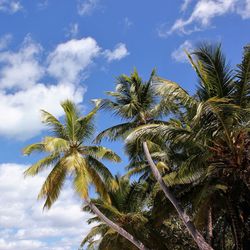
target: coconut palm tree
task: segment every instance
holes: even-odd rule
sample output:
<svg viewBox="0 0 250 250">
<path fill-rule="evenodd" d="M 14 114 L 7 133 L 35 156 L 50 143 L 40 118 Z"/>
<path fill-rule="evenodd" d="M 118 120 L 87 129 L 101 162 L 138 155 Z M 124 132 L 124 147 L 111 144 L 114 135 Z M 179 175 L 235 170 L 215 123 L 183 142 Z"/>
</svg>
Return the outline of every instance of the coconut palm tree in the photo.
<svg viewBox="0 0 250 250">
<path fill-rule="evenodd" d="M 152 195 L 147 193 L 148 186 L 148 182 L 137 182 L 129 183 L 129 179 L 125 176 L 120 178 L 116 178 L 118 186 L 117 190 L 110 190 L 111 204 L 107 203 L 102 199 L 94 199 L 92 200 L 105 215 L 124 228 L 145 244 L 150 249 L 160 250 L 169 248 L 178 249 L 197 249 L 192 244 L 191 240 L 183 230 L 178 231 L 178 223 L 175 217 L 173 215 L 171 221 L 166 221 L 161 225 L 157 225 L 152 212 L 154 209 Z M 105 224 L 101 222 L 98 217 L 94 217 L 89 220 L 89 223 L 99 223 L 93 227 L 83 241 L 81 246 L 87 245 L 89 249 L 93 248 L 114 250 L 119 249 L 123 250 L 130 249 L 134 249 L 134 246 L 128 241 L 119 235 Z M 85 205 L 84 210 L 89 211 L 89 207 Z"/>
<path fill-rule="evenodd" d="M 165 99 L 164 102 L 160 102 L 152 82 L 155 76 L 155 72 L 152 73 L 150 79 L 147 83 L 144 83 L 135 70 L 130 77 L 125 75 L 120 76 L 118 79 L 115 92 L 108 92 L 108 94 L 115 99 L 113 100 L 102 100 L 102 108 L 113 111 L 114 114 L 128 121 L 126 123 L 120 124 L 107 129 L 100 133 L 97 137 L 97 141 L 100 141 L 103 137 L 107 137 L 112 140 L 122 137 L 127 137 L 132 130 L 142 125 L 153 123 L 164 123 L 160 121 L 155 120 L 171 110 L 175 112 L 178 102 L 168 102 L 168 106 Z M 165 184 L 159 171 L 149 152 L 148 146 L 146 141 L 142 142 L 144 153 L 144 161 L 147 161 L 154 176 L 164 193 L 167 199 L 172 203 L 181 219 L 200 249 L 212 249 L 206 242 L 204 238 L 194 226 L 191 221 L 191 220 L 184 211 L 177 200 Z"/>
<path fill-rule="evenodd" d="M 248 198 L 250 178 L 249 143 L 249 113 L 247 109 L 249 105 L 250 73 L 250 53 L 249 46 L 245 47 L 242 63 L 238 65 L 236 71 L 232 71 L 229 67 L 221 51 L 220 46 L 202 45 L 192 55 L 188 54 L 189 59 L 199 78 L 199 85 L 195 96 L 191 96 L 176 83 L 157 77 L 153 79 L 158 86 L 158 93 L 163 96 L 164 100 L 175 98 L 181 106 L 183 113 L 179 122 L 170 121 L 169 124 L 153 124 L 141 126 L 129 137 L 133 139 L 141 137 L 141 141 L 148 139 L 153 140 L 160 137 L 173 147 L 177 149 L 175 158 L 179 157 L 181 151 L 182 164 L 172 163 L 175 171 L 164 177 L 164 182 L 170 185 L 184 184 L 202 182 L 204 187 L 220 193 L 225 200 L 224 205 L 230 218 L 235 245 L 235 249 L 242 249 L 244 238 L 247 239 L 249 234 L 247 218 L 250 216 L 244 212 L 244 222 L 241 221 L 239 211 L 243 212 L 240 208 L 241 204 L 240 200 L 244 200 L 244 206 L 249 206 Z M 202 200 L 204 205 L 204 194 L 210 193 L 207 197 L 211 198 L 211 192 L 202 192 L 203 196 Z M 136 143 L 132 141 L 131 144 Z"/>
<path fill-rule="evenodd" d="M 57 199 L 65 181 L 68 177 L 73 180 L 73 186 L 75 190 L 97 216 L 114 230 L 130 241 L 133 244 L 140 249 L 146 249 L 144 245 L 121 227 L 113 222 L 103 214 L 91 200 L 89 197 L 89 185 L 93 184 L 101 197 L 108 201 L 110 200 L 106 187 L 112 188 L 115 183 L 110 172 L 100 160 L 106 159 L 110 161 L 119 162 L 120 158 L 111 150 L 101 146 L 85 145 L 93 134 L 94 129 L 93 120 L 95 114 L 98 109 L 98 104 L 87 116 L 81 116 L 75 104 L 68 100 L 61 104 L 65 114 L 65 118 L 64 122 L 59 121 L 56 117 L 46 111 L 42 111 L 43 122 L 50 128 L 52 136 L 45 136 L 41 142 L 35 143 L 28 146 L 23 150 L 25 155 L 29 155 L 34 152 L 46 153 L 45 157 L 35 163 L 24 172 L 25 176 L 29 175 L 33 176 L 38 174 L 43 170 L 47 168 L 52 168 L 43 185 L 38 196 L 40 198 L 45 198 L 44 208 L 50 208 Z"/>
<path fill-rule="evenodd" d="M 125 177 L 119 178 L 116 175 L 116 181 L 118 188 L 114 190 L 109 190 L 110 203 L 101 198 L 96 199 L 92 199 L 92 201 L 107 217 L 111 219 L 117 224 L 124 228 L 132 234 L 137 238 L 148 245 L 148 231 L 145 225 L 148 220 L 145 216 L 143 210 L 145 207 L 145 199 L 146 195 L 143 189 L 145 189 L 143 185 L 138 183 L 134 183 L 130 185 L 128 178 Z M 98 244 L 98 249 L 137 249 L 131 243 L 121 236 L 107 225 L 101 222 L 98 217 L 94 217 L 89 220 L 89 223 L 98 222 L 100 223 L 92 228 L 88 235 L 84 239 L 81 245 L 82 246 L 86 244 L 90 247 Z M 84 207 L 84 211 L 92 211 L 88 205 Z M 98 235 L 102 237 L 97 240 L 94 238 L 98 238 Z M 151 249 L 150 244 L 148 247 Z"/>
</svg>

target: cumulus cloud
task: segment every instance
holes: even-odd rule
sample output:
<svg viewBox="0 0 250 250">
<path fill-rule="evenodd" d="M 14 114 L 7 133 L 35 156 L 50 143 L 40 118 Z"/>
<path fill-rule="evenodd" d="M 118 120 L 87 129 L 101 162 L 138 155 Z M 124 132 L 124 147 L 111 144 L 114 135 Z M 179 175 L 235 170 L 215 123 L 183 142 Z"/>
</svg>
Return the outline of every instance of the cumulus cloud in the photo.
<svg viewBox="0 0 250 250">
<path fill-rule="evenodd" d="M 84 72 L 88 66 L 92 63 L 93 59 L 99 55 L 100 49 L 96 42 L 93 38 L 87 37 L 89 38 L 78 39 L 73 39 L 65 43 L 59 44 L 53 52 L 49 55 L 48 60 L 49 63 L 48 70 L 49 73 L 60 81 L 67 82 L 75 82 L 81 79 L 80 74 Z"/>
<path fill-rule="evenodd" d="M 31 41 L 29 37 L 27 37 L 21 47 L 19 51 L 17 52 L 8 51 L 0 53 L 0 63 L 1 67 L 0 74 L 0 89 L 9 89 L 13 88 L 22 89 L 26 89 L 30 87 L 36 83 L 44 74 L 44 68 L 40 65 L 38 56 L 41 52 L 41 46 Z"/>
<path fill-rule="evenodd" d="M 250 18 L 250 0 L 198 0 L 191 11 L 191 14 L 186 18 L 178 18 L 175 22 L 170 29 L 165 27 L 166 25 L 160 27 L 158 31 L 159 36 L 164 37 L 162 36 L 167 36 L 175 32 L 178 32 L 184 34 L 189 34 L 193 32 L 202 30 L 210 26 L 212 22 L 212 20 L 216 17 L 222 16 L 231 13 L 235 13 L 240 15 L 243 19 Z M 184 0 L 180 10 L 185 11 L 190 7 L 191 0 Z"/>
<path fill-rule="evenodd" d="M 63 43 L 58 44 L 53 51 L 44 53 L 42 46 L 35 42 L 28 36 L 25 39 L 19 50 L 15 51 L 7 50 L 0 51 L 0 110 L 1 114 L 0 119 L 0 135 L 23 140 L 31 138 L 39 134 L 44 128 L 40 121 L 40 110 L 44 108 L 58 117 L 63 116 L 63 111 L 59 103 L 66 99 L 72 99 L 77 105 L 82 102 L 86 87 L 80 83 L 89 75 L 89 66 L 99 57 L 106 57 L 109 61 L 121 59 L 128 54 L 125 44 L 119 44 L 113 51 L 107 50 L 104 52 L 98 45 L 94 38 L 88 37 L 80 39 L 71 39 Z M 3 40 L 2 44 L 5 45 Z"/>
<path fill-rule="evenodd" d="M 38 134 L 41 130 L 45 129 L 44 125 L 41 122 L 41 117 L 40 110 L 43 109 L 47 110 L 57 117 L 63 116 L 63 111 L 60 106 L 60 102 L 66 99 L 70 99 L 77 103 L 82 102 L 85 91 L 85 88 L 76 87 L 72 84 L 67 84 L 59 83 L 61 84 L 47 86 L 44 84 L 36 84 L 28 89 L 18 91 L 14 93 L 7 93 L 4 91 L 0 91 L 0 111 L 1 115 L 0 122 L 0 135 L 2 135 L 13 138 L 23 140 L 30 138 Z"/>
<path fill-rule="evenodd" d="M 21 2 L 16 0 L 0 0 L 0 11 L 5 12 L 11 13 L 12 14 L 17 12 L 21 10 L 22 8 Z"/>
<path fill-rule="evenodd" d="M 114 50 L 110 51 L 112 50 L 105 50 L 104 52 L 104 56 L 107 58 L 108 62 L 114 61 L 116 60 L 120 60 L 125 57 L 129 55 L 129 53 L 127 49 L 125 44 L 124 43 L 120 43 L 115 46 Z"/>
<path fill-rule="evenodd" d="M 44 128 L 40 121 L 40 109 L 48 110 L 58 117 L 62 116 L 63 112 L 60 106 L 60 102 L 66 99 L 73 99 L 77 104 L 82 102 L 85 91 L 85 87 L 79 85 L 73 82 L 78 75 L 85 70 L 89 61 L 90 48 L 86 47 L 87 58 L 84 65 L 82 60 L 72 59 L 73 56 L 68 49 L 63 50 L 64 44 L 60 44 L 51 55 L 52 59 L 49 65 L 41 60 L 42 56 L 42 50 L 41 46 L 30 39 L 26 38 L 20 49 L 16 52 L 10 51 L 5 51 L 0 53 L 0 63 L 1 67 L 0 74 L 0 110 L 1 114 L 0 123 L 0 135 L 24 140 L 32 137 L 40 133 Z M 57 76 L 53 69 L 63 70 L 62 75 L 65 79 L 58 77 L 55 83 L 51 82 L 42 82 L 43 78 L 47 76 L 47 71 L 51 69 L 51 74 Z M 67 48 L 68 44 L 76 41 L 70 41 L 64 46 Z M 61 60 L 66 63 L 63 67 Z"/>
<path fill-rule="evenodd" d="M 99 0 L 79 0 L 78 3 L 77 8 L 79 16 L 80 15 L 88 15 L 92 14 L 92 13 L 98 6 Z"/>
<path fill-rule="evenodd" d="M 68 182 L 66 184 L 59 199 L 49 211 L 42 211 L 42 201 L 35 200 L 45 178 L 45 174 L 33 177 L 23 178 L 23 171 L 27 166 L 12 164 L 0 164 L 0 190 L 1 194 L 0 213 L 0 249 L 9 250 L 14 250 L 18 249 L 27 250 L 70 250 L 77 249 L 81 241 L 90 228 L 86 221 L 91 215 L 81 211 L 81 201 L 74 193 Z"/>
<path fill-rule="evenodd" d="M 185 52 L 185 50 L 189 52 L 190 53 L 193 49 L 193 44 L 188 40 L 185 41 L 185 42 L 180 45 L 177 49 L 173 51 L 171 55 L 172 59 L 173 59 L 177 62 L 179 62 L 183 63 L 187 62 L 187 56 Z"/>
</svg>

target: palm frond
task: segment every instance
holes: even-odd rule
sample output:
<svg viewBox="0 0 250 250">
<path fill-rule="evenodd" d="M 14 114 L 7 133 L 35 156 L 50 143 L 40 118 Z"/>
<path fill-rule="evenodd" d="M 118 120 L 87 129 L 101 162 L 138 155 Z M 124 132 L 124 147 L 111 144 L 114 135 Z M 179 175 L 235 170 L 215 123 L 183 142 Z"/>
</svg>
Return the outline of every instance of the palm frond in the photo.
<svg viewBox="0 0 250 250">
<path fill-rule="evenodd" d="M 121 158 L 114 152 L 112 150 L 102 146 L 82 146 L 80 149 L 81 153 L 84 155 L 89 155 L 94 157 L 98 159 L 108 160 L 111 161 L 116 162 L 120 162 L 121 160 Z"/>
<path fill-rule="evenodd" d="M 115 184 L 113 176 L 107 167 L 102 163 L 95 158 L 89 155 L 86 159 L 87 159 L 88 165 L 92 168 L 100 175 L 103 180 L 107 185 L 110 190 L 112 190 L 116 188 L 116 184 Z"/>
<path fill-rule="evenodd" d="M 42 114 L 42 122 L 46 124 L 52 131 L 58 137 L 62 138 L 67 139 L 67 134 L 63 125 L 58 119 L 48 112 L 44 110 L 41 110 Z"/>
<path fill-rule="evenodd" d="M 93 134 L 94 130 L 94 123 L 93 123 L 96 113 L 99 109 L 99 104 L 96 104 L 96 107 L 92 110 L 86 115 L 77 119 L 76 122 L 77 126 L 78 125 L 76 134 L 78 141 L 80 141 L 86 139 L 90 139 Z"/>
<path fill-rule="evenodd" d="M 72 101 L 68 100 L 67 100 L 63 102 L 62 101 L 61 105 L 65 113 L 65 118 L 66 124 L 65 122 L 66 128 L 66 132 L 68 136 L 72 141 L 76 141 L 76 122 L 79 117 L 79 112 L 76 106 Z"/>
<path fill-rule="evenodd" d="M 52 166 L 55 163 L 59 160 L 60 156 L 59 154 L 53 153 L 52 154 L 40 160 L 35 163 L 24 172 L 24 176 L 33 176 L 37 175 L 40 171 L 44 170 L 44 168 Z"/>
<path fill-rule="evenodd" d="M 105 130 L 98 134 L 98 135 L 95 140 L 96 143 L 100 143 L 103 138 L 107 138 L 108 140 L 113 141 L 119 138 L 125 137 L 127 132 L 129 131 L 136 126 L 136 123 L 132 122 L 126 122 L 128 123 L 123 123 L 109 128 Z"/>
<path fill-rule="evenodd" d="M 176 104 L 180 104 L 188 108 L 193 108 L 197 105 L 197 101 L 191 96 L 182 88 L 181 89 L 180 85 L 172 81 L 161 78 L 162 77 L 155 76 L 153 79 L 153 83 L 156 87 L 156 90 L 159 95 L 163 97 L 163 98 L 161 102 L 165 105 L 170 105 L 175 102 Z"/>
<path fill-rule="evenodd" d="M 36 143 L 26 146 L 23 150 L 23 154 L 25 155 L 29 155 L 34 152 L 44 152 L 45 150 L 44 143 L 42 142 L 38 143 Z"/>
<path fill-rule="evenodd" d="M 52 170 L 47 177 L 39 193 L 38 198 L 38 199 L 45 198 L 44 208 L 48 208 L 48 210 L 57 199 L 59 195 L 65 180 L 67 172 L 67 168 L 66 167 L 62 159 L 62 161 L 58 161 L 58 163 L 54 166 Z"/>
<path fill-rule="evenodd" d="M 75 171 L 74 184 L 74 188 L 77 193 L 84 199 L 86 199 L 87 198 L 89 194 L 88 193 L 88 189 L 90 182 L 90 177 L 88 172 L 83 169 L 78 169 Z"/>
<path fill-rule="evenodd" d="M 241 64 L 237 65 L 236 76 L 236 81 L 235 85 L 236 89 L 234 94 L 236 103 L 243 108 L 245 108 L 249 107 L 250 95 L 250 46 L 246 46 L 244 52 L 242 62 Z"/>
<path fill-rule="evenodd" d="M 66 151 L 69 150 L 69 142 L 66 140 L 61 138 L 45 136 L 43 142 L 45 151 L 48 152 L 61 153 Z"/>
<path fill-rule="evenodd" d="M 197 72 L 200 79 L 200 83 L 198 91 L 198 95 L 200 96 L 201 100 L 206 100 L 209 98 L 217 96 L 221 98 L 228 97 L 232 94 L 233 90 L 233 78 L 232 71 L 227 63 L 225 58 L 222 53 L 220 44 L 215 46 L 207 44 L 203 44 L 191 54 L 195 56 L 196 62 L 191 61 L 193 65 L 195 65 L 196 72 Z"/>
<path fill-rule="evenodd" d="M 109 229 L 107 225 L 102 223 L 98 225 L 93 227 L 87 235 L 82 241 L 80 245 L 82 247 L 86 244 L 88 244 L 93 241 L 93 239 L 97 236 L 101 236 L 105 235 L 105 234 L 108 230 Z"/>
<path fill-rule="evenodd" d="M 108 192 L 107 186 L 106 186 L 104 181 L 94 168 L 93 169 L 90 165 L 87 169 L 87 170 L 89 174 L 90 179 L 91 177 L 91 182 L 93 183 L 95 188 L 98 193 L 102 198 L 104 200 L 108 203 L 110 203 L 110 198 Z"/>
</svg>

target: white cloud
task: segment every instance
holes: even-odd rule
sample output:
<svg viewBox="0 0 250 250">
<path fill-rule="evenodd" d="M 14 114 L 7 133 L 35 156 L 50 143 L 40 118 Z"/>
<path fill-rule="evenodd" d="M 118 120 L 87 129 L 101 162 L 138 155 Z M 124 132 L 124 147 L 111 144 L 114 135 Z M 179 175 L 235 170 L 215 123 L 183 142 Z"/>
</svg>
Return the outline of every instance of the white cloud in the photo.
<svg viewBox="0 0 250 250">
<path fill-rule="evenodd" d="M 31 41 L 30 38 L 26 38 L 22 46 L 18 52 L 13 52 L 9 51 L 0 53 L 0 63 L 1 67 L 0 72 L 0 89 L 9 89 L 14 88 L 21 89 L 25 89 L 33 85 L 41 78 L 44 73 L 44 69 L 39 63 L 38 57 L 41 52 L 41 46 Z"/>
<path fill-rule="evenodd" d="M 104 56 L 107 58 L 108 62 L 114 61 L 116 60 L 120 60 L 125 57 L 129 55 L 129 53 L 127 49 L 125 44 L 124 43 L 120 43 L 116 45 L 113 51 L 109 50 L 105 50 L 104 52 Z"/>
<path fill-rule="evenodd" d="M 92 63 L 93 59 L 99 55 L 100 49 L 96 42 L 93 38 L 87 37 L 89 38 L 78 39 L 80 40 L 73 39 L 65 43 L 59 44 L 53 52 L 49 55 L 48 59 L 49 63 L 48 70 L 49 73 L 60 81 L 66 82 L 70 82 L 75 83 L 81 79 L 80 74 Z"/>
<path fill-rule="evenodd" d="M 6 46 L 7 48 L 12 39 L 12 35 L 10 34 L 6 34 L 1 37 L 0 38 L 0 50 L 2 50 L 6 48 Z"/>
<path fill-rule="evenodd" d="M 34 42 L 28 35 L 18 51 L 14 51 L 8 50 L 0 52 L 0 135 L 23 140 L 31 138 L 39 134 L 44 128 L 40 121 L 40 110 L 43 109 L 47 110 L 58 117 L 62 116 L 63 112 L 60 106 L 60 102 L 66 99 L 71 99 L 77 104 L 81 103 L 86 90 L 86 86 L 81 86 L 81 82 L 88 76 L 89 70 L 89 66 L 92 65 L 97 57 L 106 57 L 108 61 L 119 60 L 128 55 L 125 44 L 118 44 L 114 51 L 106 50 L 104 53 L 95 40 L 90 37 L 79 39 L 72 39 L 63 43 L 58 44 L 52 52 L 44 52 L 42 46 Z"/>
<path fill-rule="evenodd" d="M 189 53 L 193 50 L 193 46 L 191 42 L 188 40 L 185 41 L 185 42 L 180 45 L 177 49 L 173 51 L 171 55 L 172 59 L 173 59 L 177 62 L 179 62 L 183 63 L 187 62 L 187 56 L 184 50 L 188 51 Z"/>
<path fill-rule="evenodd" d="M 38 134 L 41 130 L 45 129 L 44 125 L 41 122 L 41 117 L 40 110 L 43 109 L 47 110 L 57 117 L 63 116 L 63 111 L 60 106 L 60 102 L 66 99 L 70 99 L 77 103 L 82 102 L 85 89 L 77 87 L 71 84 L 61 84 L 47 86 L 43 84 L 36 84 L 28 89 L 18 91 L 15 93 L 7 93 L 3 91 L 0 91 L 0 111 L 1 115 L 0 122 L 0 135 L 22 140 L 30 138 Z"/>
<path fill-rule="evenodd" d="M 80 15 L 90 15 L 98 6 L 99 0 L 78 0 L 78 5 L 77 7 L 79 16 Z"/>
<path fill-rule="evenodd" d="M 13 0 L 0 0 L 0 11 L 7 12 L 12 14 L 15 13 L 19 11 L 23 8 L 20 2 L 21 1 Z"/>
<path fill-rule="evenodd" d="M 182 12 L 186 11 L 189 6 L 193 0 L 184 0 L 181 6 L 181 10 Z"/>
<path fill-rule="evenodd" d="M 222 16 L 231 13 L 236 13 L 240 15 L 243 19 L 250 18 L 250 0 L 198 0 L 194 6 L 188 18 L 178 18 L 175 22 L 170 29 L 164 27 L 159 29 L 159 36 L 163 37 L 171 34 L 177 32 L 185 34 L 189 34 L 193 32 L 202 30 L 210 26 L 212 22 L 212 20 L 216 17 Z M 191 1 L 189 0 L 184 0 L 180 10 L 187 10 L 190 5 Z"/>
<path fill-rule="evenodd" d="M 37 201 L 37 195 L 45 178 L 45 174 L 33 177 L 23 178 L 23 171 L 27 166 L 12 164 L 0 164 L 0 191 L 1 195 L 0 212 L 0 250 L 14 250 L 18 249 L 27 250 L 70 250 L 77 249 L 85 234 L 86 235 L 90 228 L 86 221 L 89 217 L 88 213 L 80 211 L 82 203 L 80 199 L 76 197 L 68 182 L 58 200 L 49 211 L 42 211 L 42 201 Z"/>
</svg>

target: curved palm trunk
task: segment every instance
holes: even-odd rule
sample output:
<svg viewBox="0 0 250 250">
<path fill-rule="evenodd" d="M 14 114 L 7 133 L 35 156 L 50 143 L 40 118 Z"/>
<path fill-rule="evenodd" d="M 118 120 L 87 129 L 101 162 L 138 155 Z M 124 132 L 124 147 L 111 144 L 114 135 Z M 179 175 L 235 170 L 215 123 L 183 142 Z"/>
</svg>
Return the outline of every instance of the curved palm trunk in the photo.
<svg viewBox="0 0 250 250">
<path fill-rule="evenodd" d="M 204 238 L 200 233 L 195 227 L 191 221 L 189 217 L 184 211 L 179 204 L 177 200 L 172 194 L 169 189 L 164 182 L 155 164 L 152 159 L 149 151 L 146 142 L 143 142 L 143 146 L 144 152 L 151 169 L 153 174 L 160 186 L 168 200 L 170 201 L 175 208 L 180 218 L 183 222 L 190 234 L 198 245 L 199 249 L 204 250 L 212 250 L 213 248 L 206 242 Z"/>
<path fill-rule="evenodd" d="M 93 204 L 89 198 L 88 198 L 85 200 L 87 204 L 96 215 L 110 227 L 117 232 L 122 236 L 128 240 L 138 248 L 138 249 L 143 250 L 148 250 L 143 244 L 143 243 L 136 239 L 134 237 L 121 227 L 116 224 L 109 219 Z"/>
<path fill-rule="evenodd" d="M 212 246 L 213 246 L 213 226 L 212 211 L 212 205 L 209 205 L 208 211 L 207 226 L 207 240 L 209 245 Z"/>
</svg>

